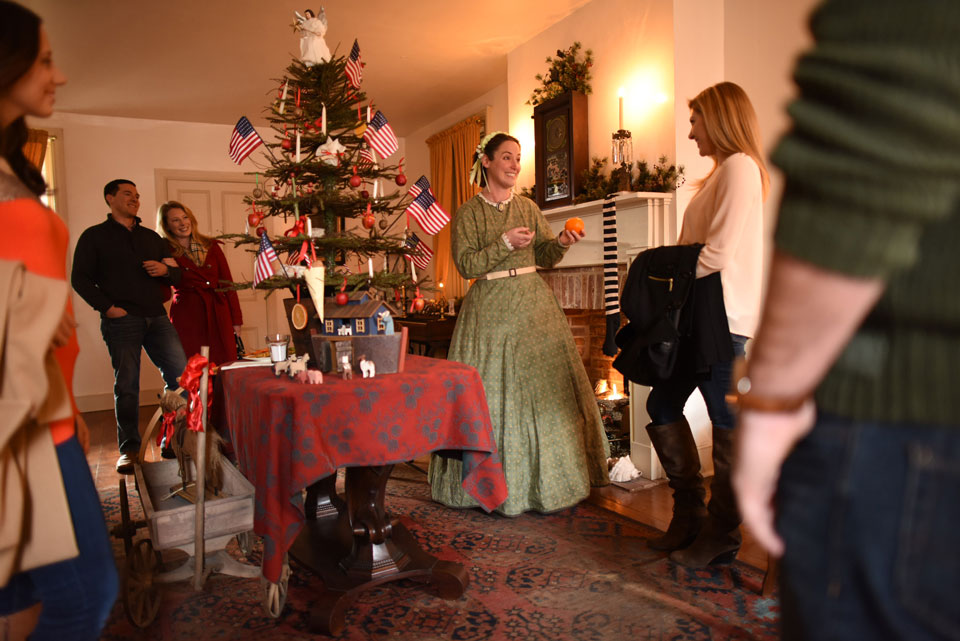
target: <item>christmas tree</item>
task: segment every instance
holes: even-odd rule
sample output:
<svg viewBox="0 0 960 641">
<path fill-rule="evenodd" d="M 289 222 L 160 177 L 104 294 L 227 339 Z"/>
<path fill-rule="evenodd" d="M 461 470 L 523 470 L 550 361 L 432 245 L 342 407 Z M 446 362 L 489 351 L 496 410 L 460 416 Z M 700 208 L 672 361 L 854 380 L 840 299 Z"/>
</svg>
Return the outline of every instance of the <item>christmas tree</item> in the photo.
<svg viewBox="0 0 960 641">
<path fill-rule="evenodd" d="M 312 60 L 303 44 L 301 59 L 294 59 L 278 83 L 277 97 L 265 111 L 275 136 L 260 139 L 268 152 L 269 166 L 257 174 L 257 186 L 245 200 L 250 207 L 248 234 L 230 234 L 220 237 L 258 253 L 254 281 L 234 284 L 234 289 L 255 288 L 265 290 L 286 289 L 294 291 L 318 271 L 309 269 L 322 263 L 321 281 L 347 293 L 363 289 L 379 291 L 379 297 L 390 298 L 409 285 L 417 286 L 416 299 L 423 280 L 418 281 L 410 261 L 399 258 L 419 258 L 422 265 L 424 251 L 408 240 L 403 213 L 411 200 L 402 188 L 407 182 L 401 162 L 392 164 L 398 143 L 384 115 L 374 109 L 361 88 L 362 72 L 359 47 L 356 41 L 348 57 L 328 53 L 320 34 L 307 37 L 319 38 L 325 57 Z M 282 216 L 291 226 L 281 235 L 263 240 L 267 232 L 263 223 L 269 216 Z M 423 189 L 411 189 L 411 199 Z M 347 223 L 359 218 L 361 226 Z M 241 160 L 253 150 L 249 145 Z M 311 286 L 314 299 L 320 294 Z"/>
</svg>

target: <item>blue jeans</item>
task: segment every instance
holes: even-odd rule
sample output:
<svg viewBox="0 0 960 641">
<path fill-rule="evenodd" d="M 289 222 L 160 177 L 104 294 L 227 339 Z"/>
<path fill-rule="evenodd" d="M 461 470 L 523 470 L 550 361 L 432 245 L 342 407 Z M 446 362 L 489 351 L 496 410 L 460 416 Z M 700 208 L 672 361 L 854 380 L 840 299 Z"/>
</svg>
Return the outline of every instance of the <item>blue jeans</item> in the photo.
<svg viewBox="0 0 960 641">
<path fill-rule="evenodd" d="M 960 425 L 951 428 L 924 425 L 857 422 L 821 413 L 813 431 L 797 445 L 783 466 L 779 487 L 777 526 L 787 545 L 781 565 L 781 619 L 784 639 L 820 640 L 851 639 L 922 641 L 960 638 Z"/>
<path fill-rule="evenodd" d="M 36 628 L 30 637 L 31 641 L 78 641 L 98 639 L 117 596 L 118 580 L 116 567 L 98 495 L 83 451 L 76 437 L 55 447 L 69 505 L 76 540 L 80 553 L 78 557 L 18 574 L 0 592 L 0 615 L 11 614 L 41 602 L 42 610 Z"/>
<path fill-rule="evenodd" d="M 647 411 L 654 425 L 663 425 L 679 421 L 684 417 L 683 409 L 694 389 L 699 389 L 704 400 L 713 427 L 723 429 L 734 429 L 735 419 L 726 401 L 726 396 L 731 390 L 733 360 L 712 365 L 709 378 L 697 378 L 693 376 L 675 376 L 668 381 L 657 385 L 652 388 L 647 400 Z M 731 333 L 731 337 L 735 358 L 745 354 L 745 347 L 748 337 Z"/>
<path fill-rule="evenodd" d="M 101 317 L 101 332 L 108 349 L 115 374 L 114 394 L 120 452 L 135 454 L 140 448 L 139 416 L 140 368 L 141 349 L 145 350 L 152 362 L 159 368 L 167 389 L 173 390 L 178 387 L 177 379 L 186 367 L 186 357 L 176 330 L 166 316 L 140 317 L 129 314 L 120 318 Z"/>
</svg>

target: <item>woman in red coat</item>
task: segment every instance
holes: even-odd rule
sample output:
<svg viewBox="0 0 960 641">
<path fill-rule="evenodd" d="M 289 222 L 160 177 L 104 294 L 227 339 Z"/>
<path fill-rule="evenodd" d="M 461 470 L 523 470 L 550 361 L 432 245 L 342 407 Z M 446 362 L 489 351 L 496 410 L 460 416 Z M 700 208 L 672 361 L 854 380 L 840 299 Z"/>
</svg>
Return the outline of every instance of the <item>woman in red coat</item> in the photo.
<svg viewBox="0 0 960 641">
<path fill-rule="evenodd" d="M 199 353 L 202 345 L 210 346 L 210 359 L 217 364 L 238 360 L 235 335 L 239 333 L 242 323 L 242 316 L 236 291 L 220 291 L 225 285 L 224 281 L 232 281 L 231 273 L 219 242 L 198 232 L 196 218 L 188 207 L 176 201 L 170 201 L 160 206 L 158 214 L 158 228 L 170 243 L 172 255 L 183 273 L 181 283 L 174 290 L 170 313 L 171 320 L 178 333 L 187 356 Z"/>
</svg>

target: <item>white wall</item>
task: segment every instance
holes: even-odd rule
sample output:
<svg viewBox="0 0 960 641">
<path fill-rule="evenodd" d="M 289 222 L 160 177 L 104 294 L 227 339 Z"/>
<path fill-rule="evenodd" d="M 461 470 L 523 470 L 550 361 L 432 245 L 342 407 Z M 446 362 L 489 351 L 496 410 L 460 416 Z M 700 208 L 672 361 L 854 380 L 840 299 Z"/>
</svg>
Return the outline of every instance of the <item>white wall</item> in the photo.
<svg viewBox="0 0 960 641">
<path fill-rule="evenodd" d="M 757 113 L 763 145 L 768 155 L 789 126 L 786 106 L 795 93 L 792 72 L 797 56 L 813 43 L 807 26 L 809 14 L 822 0 L 792 0 L 788 2 L 769 2 L 762 0 L 724 0 L 725 26 L 724 55 L 726 79 L 740 84 L 751 98 Z M 774 167 L 768 166 L 771 172 L 771 192 L 765 204 L 765 229 L 771 234 L 782 189 L 782 176 Z"/>
<path fill-rule="evenodd" d="M 521 141 L 525 161 L 519 184 L 530 187 L 534 182 L 534 154 L 533 107 L 526 103 L 537 84 L 535 74 L 547 72 L 546 56 L 555 57 L 556 50 L 568 48 L 574 41 L 593 51 L 592 92 L 588 97 L 589 156 L 610 157 L 611 136 L 618 128 L 618 88 L 624 88 L 624 128 L 632 132 L 634 159 L 646 160 L 652 165 L 661 154 L 674 159 L 673 112 L 673 19 L 671 3 L 660 0 L 595 0 L 508 53 L 508 92 L 510 132 Z"/>
<path fill-rule="evenodd" d="M 72 250 L 78 237 L 86 228 L 103 221 L 108 211 L 102 195 L 103 185 L 115 178 L 126 178 L 136 183 L 141 197 L 140 216 L 146 226 L 154 227 L 157 207 L 154 174 L 155 168 L 238 172 L 254 169 L 248 160 L 239 169 L 226 154 L 233 126 L 101 117 L 70 114 L 57 114 L 50 119 L 34 122 L 34 126 L 62 128 L 65 201 L 63 211 L 70 231 L 71 249 L 68 260 L 72 262 Z M 99 315 L 74 292 L 73 300 L 78 326 L 80 353 L 74 378 L 74 393 L 82 411 L 112 408 L 113 369 L 99 330 Z M 142 398 L 149 398 L 163 387 L 162 379 L 147 357 L 142 360 L 141 384 Z"/>
<path fill-rule="evenodd" d="M 674 106 L 675 127 L 673 132 L 677 164 L 684 166 L 686 183 L 678 189 L 675 210 L 677 214 L 677 234 L 682 221 L 682 215 L 694 192 L 693 182 L 707 174 L 714 164 L 711 159 L 700 156 L 696 144 L 688 139 L 690 114 L 688 102 L 705 88 L 726 79 L 724 58 L 725 18 L 722 4 L 714 0 L 674 0 L 674 89 L 676 98 Z"/>
</svg>

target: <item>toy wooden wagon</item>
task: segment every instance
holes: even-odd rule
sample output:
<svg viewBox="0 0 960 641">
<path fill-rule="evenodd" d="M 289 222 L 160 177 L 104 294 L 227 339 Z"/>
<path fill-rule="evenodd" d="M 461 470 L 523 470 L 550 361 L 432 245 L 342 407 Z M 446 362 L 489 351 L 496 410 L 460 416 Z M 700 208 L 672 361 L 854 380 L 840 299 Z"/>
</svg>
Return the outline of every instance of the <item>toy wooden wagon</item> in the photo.
<svg viewBox="0 0 960 641">
<path fill-rule="evenodd" d="M 143 521 L 131 522 L 125 477 L 119 482 L 121 523 L 113 532 L 125 542 L 126 562 L 122 570 L 121 597 L 128 619 L 138 627 L 146 627 L 155 619 L 160 607 L 160 584 L 193 578 L 196 589 L 200 589 L 211 571 L 235 576 L 257 578 L 262 573 L 259 567 L 240 563 L 228 555 L 224 548 L 235 535 L 243 552 L 250 552 L 254 515 L 254 488 L 226 458 L 222 457 L 222 490 L 213 496 L 205 486 L 206 457 L 200 456 L 183 464 L 184 459 L 142 462 L 148 446 L 162 420 L 162 409 L 157 409 L 143 436 L 139 457 L 134 469 L 134 479 L 145 517 Z M 204 366 L 203 374 L 199 385 L 203 431 L 196 433 L 197 451 L 206 451 L 206 397 L 208 366 Z M 188 558 L 180 567 L 161 572 L 161 550 L 179 549 L 187 553 Z M 133 542 L 136 530 L 147 527 L 149 537 Z M 181 466 L 186 472 L 181 479 Z"/>
</svg>

